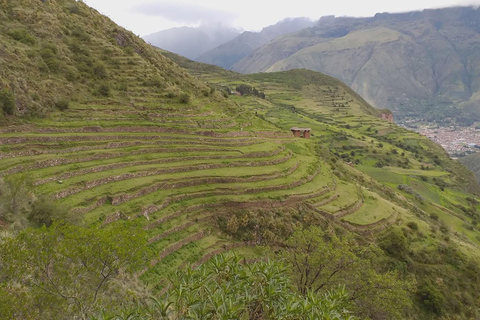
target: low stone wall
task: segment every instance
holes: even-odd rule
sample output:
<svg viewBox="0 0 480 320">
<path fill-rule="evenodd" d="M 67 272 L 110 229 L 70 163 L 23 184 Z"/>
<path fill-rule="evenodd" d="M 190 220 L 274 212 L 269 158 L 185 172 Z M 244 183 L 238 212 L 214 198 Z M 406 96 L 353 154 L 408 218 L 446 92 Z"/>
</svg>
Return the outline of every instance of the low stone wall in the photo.
<svg viewBox="0 0 480 320">
<path fill-rule="evenodd" d="M 363 205 L 363 200 L 361 199 L 356 202 L 348 207 L 348 208 L 337 211 L 334 213 L 333 214 L 336 219 L 339 219 L 355 212 Z"/>
<path fill-rule="evenodd" d="M 396 211 L 387 218 L 382 219 L 376 222 L 370 224 L 360 225 L 347 221 L 342 221 L 343 226 L 350 230 L 358 233 L 369 234 L 376 232 L 379 232 L 394 224 L 397 220 L 398 216 L 398 212 Z"/>
<path fill-rule="evenodd" d="M 159 256 L 159 258 L 151 261 L 149 266 L 153 267 L 154 266 L 164 258 L 170 254 L 176 251 L 187 244 L 194 241 L 197 241 L 203 238 L 205 234 L 203 233 L 205 232 L 201 231 L 197 233 L 178 242 L 174 244 L 163 250 Z"/>
<path fill-rule="evenodd" d="M 230 244 L 222 246 L 222 248 L 219 248 L 202 256 L 202 258 L 192 265 L 193 268 L 197 268 L 202 264 L 206 263 L 208 261 L 213 257 L 224 252 L 232 250 L 237 248 L 249 246 L 255 246 L 257 242 L 253 241 L 244 241 L 246 242 L 242 242 Z"/>
</svg>

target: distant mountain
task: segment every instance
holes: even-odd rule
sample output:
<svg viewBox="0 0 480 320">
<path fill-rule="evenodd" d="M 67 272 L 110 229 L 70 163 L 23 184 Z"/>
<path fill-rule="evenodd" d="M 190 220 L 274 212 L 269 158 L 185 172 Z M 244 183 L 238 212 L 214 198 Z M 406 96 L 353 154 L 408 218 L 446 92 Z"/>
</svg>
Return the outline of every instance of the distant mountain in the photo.
<svg viewBox="0 0 480 320">
<path fill-rule="evenodd" d="M 143 37 L 144 40 L 157 47 L 179 54 L 188 58 L 193 59 L 223 43 L 227 42 L 239 35 L 240 31 L 233 28 L 226 27 L 220 24 L 213 25 L 203 25 L 197 28 L 191 27 L 185 27 L 173 28 L 148 35 Z"/>
<path fill-rule="evenodd" d="M 480 184 L 480 153 L 476 153 L 458 159 L 459 161 L 474 173 L 477 178 Z"/>
<path fill-rule="evenodd" d="M 469 126 L 480 117 L 480 11 L 470 7 L 449 8 L 397 14 L 380 13 L 370 18 L 345 18 L 323 17 L 316 26 L 291 34 L 280 37 L 268 43 L 234 65 L 232 70 L 244 73 L 269 72 L 300 68 L 304 68 L 322 72 L 338 78 L 350 86 L 369 102 L 379 108 L 388 108 L 392 110 L 397 120 L 412 118 L 439 122 L 445 124 L 453 122 Z"/>
<path fill-rule="evenodd" d="M 287 18 L 275 24 L 262 29 L 260 32 L 251 32 L 247 31 L 231 40 L 212 49 L 199 56 L 196 60 L 200 62 L 217 65 L 226 69 L 230 69 L 233 65 L 243 58 L 248 56 L 256 49 L 260 47 L 276 37 L 294 32 L 314 25 L 314 22 L 307 18 Z"/>
</svg>

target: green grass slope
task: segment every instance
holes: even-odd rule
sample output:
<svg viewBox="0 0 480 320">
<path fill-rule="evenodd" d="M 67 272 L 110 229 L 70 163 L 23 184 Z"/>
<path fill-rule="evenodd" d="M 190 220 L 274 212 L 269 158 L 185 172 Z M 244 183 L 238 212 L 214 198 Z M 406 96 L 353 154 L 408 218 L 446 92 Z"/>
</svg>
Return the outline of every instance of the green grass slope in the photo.
<svg viewBox="0 0 480 320">
<path fill-rule="evenodd" d="M 67 102 L 80 102 L 87 97 L 114 97 L 129 102 L 126 93 L 144 90 L 164 92 L 171 91 L 173 95 L 179 95 L 183 92 L 196 96 L 208 88 L 201 84 L 130 32 L 118 26 L 80 1 L 40 1 L 9 1 L 0 3 L 0 13 L 2 21 L 0 28 L 0 37 L 2 45 L 0 80 L 0 89 L 12 95 L 16 106 L 9 112 L 1 112 L 22 116 L 42 116 L 52 110 L 64 107 Z"/>
</svg>

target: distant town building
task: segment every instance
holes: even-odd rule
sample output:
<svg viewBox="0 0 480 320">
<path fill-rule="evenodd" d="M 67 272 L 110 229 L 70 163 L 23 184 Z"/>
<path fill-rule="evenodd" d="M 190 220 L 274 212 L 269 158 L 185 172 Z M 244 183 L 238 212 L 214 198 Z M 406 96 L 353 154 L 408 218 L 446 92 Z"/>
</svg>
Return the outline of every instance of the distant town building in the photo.
<svg viewBox="0 0 480 320">
<path fill-rule="evenodd" d="M 296 137 L 307 138 L 307 139 L 310 138 L 311 134 L 311 128 L 303 128 L 293 127 L 289 130 L 291 130 L 295 138 Z"/>
</svg>

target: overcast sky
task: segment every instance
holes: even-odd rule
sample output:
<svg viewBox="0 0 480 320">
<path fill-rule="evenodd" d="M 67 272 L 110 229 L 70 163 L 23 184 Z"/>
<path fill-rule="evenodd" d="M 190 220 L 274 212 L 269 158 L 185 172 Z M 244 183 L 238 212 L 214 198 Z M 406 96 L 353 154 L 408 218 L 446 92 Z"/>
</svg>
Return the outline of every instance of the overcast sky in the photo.
<svg viewBox="0 0 480 320">
<path fill-rule="evenodd" d="M 460 5 L 480 5 L 480 0 L 401 0 L 397 1 L 381 0 L 334 0 L 330 1 L 312 0 L 275 1 L 249 0 L 236 1 L 210 0 L 197 1 L 189 0 L 117 0 L 113 2 L 109 0 L 84 0 L 88 5 L 95 8 L 101 13 L 108 16 L 118 24 L 141 36 L 174 27 L 185 26 L 197 26 L 203 23 L 219 23 L 245 30 L 252 30 L 257 31 L 266 26 L 271 25 L 287 17 L 308 17 L 316 20 L 325 15 L 367 17 L 379 12 L 400 12 Z"/>
</svg>

